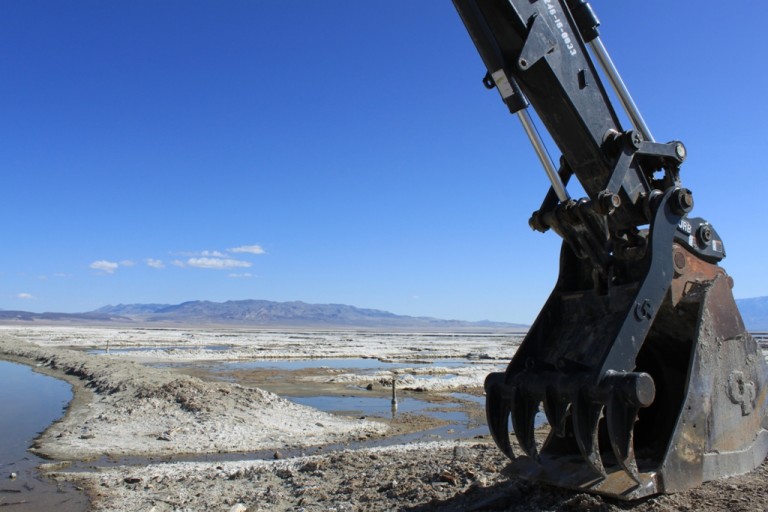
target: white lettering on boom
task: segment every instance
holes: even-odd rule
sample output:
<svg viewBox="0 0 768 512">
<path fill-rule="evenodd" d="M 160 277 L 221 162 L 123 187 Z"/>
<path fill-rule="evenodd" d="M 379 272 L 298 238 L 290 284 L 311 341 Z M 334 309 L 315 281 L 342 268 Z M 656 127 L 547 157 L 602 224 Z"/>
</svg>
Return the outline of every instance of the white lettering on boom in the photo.
<svg viewBox="0 0 768 512">
<path fill-rule="evenodd" d="M 557 10 L 554 5 L 554 0 L 544 0 L 545 5 L 549 14 L 554 22 L 556 28 L 559 30 L 564 43 L 567 50 L 570 55 L 577 55 L 577 50 L 575 44 L 569 33 L 566 29 L 565 23 L 561 20 Z"/>
</svg>

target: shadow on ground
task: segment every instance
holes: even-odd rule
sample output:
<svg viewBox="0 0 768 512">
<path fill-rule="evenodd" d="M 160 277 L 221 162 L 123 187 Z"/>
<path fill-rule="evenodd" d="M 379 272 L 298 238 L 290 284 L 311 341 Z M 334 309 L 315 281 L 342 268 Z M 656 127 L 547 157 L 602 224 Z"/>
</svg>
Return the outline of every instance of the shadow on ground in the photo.
<svg viewBox="0 0 768 512">
<path fill-rule="evenodd" d="M 410 512 L 425 512 L 442 511 L 446 512 L 461 511 L 474 512 L 489 511 L 532 512 L 544 511 L 551 512 L 601 512 L 629 510 L 643 506 L 649 499 L 644 499 L 631 502 L 625 502 L 536 483 L 514 480 L 486 487 L 475 485 L 465 491 L 445 500 L 434 500 L 424 504 L 401 509 Z"/>
</svg>

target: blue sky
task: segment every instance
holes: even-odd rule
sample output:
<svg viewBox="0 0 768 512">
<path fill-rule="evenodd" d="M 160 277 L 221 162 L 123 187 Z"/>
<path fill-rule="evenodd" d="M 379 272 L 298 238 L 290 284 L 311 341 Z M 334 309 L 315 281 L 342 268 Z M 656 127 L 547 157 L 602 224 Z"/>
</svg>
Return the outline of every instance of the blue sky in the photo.
<svg viewBox="0 0 768 512">
<path fill-rule="evenodd" d="M 77 312 L 115 303 L 256 299 L 343 303 L 406 314 L 473 320 L 532 322 L 556 280 L 560 240 L 556 235 L 533 233 L 526 224 L 549 185 L 516 119 L 508 114 L 495 93 L 482 88 L 483 65 L 450 2 L 433 0 L 380 2 L 285 0 L 280 1 L 122 0 L 4 0 L 0 2 L 0 158 L 3 180 L 0 309 Z M 724 239 L 728 255 L 723 264 L 735 280 L 736 298 L 768 295 L 765 259 L 766 126 L 768 79 L 763 21 L 768 15 L 767 3 L 733 4 L 727 12 L 692 2 L 593 0 L 605 43 L 657 140 L 682 139 L 690 152 L 681 176 L 696 198 L 694 214 L 709 219 Z"/>
</svg>

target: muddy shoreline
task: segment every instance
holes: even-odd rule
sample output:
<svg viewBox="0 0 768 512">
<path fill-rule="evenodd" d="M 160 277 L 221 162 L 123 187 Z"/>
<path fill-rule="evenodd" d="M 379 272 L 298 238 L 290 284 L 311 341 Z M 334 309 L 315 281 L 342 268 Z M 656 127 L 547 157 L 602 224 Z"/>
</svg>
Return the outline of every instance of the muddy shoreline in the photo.
<svg viewBox="0 0 768 512">
<path fill-rule="evenodd" d="M 77 486 L 87 492 L 93 510 L 225 510 L 514 510 L 518 511 L 565 510 L 709 511 L 722 510 L 752 511 L 768 509 L 768 466 L 764 464 L 749 475 L 708 483 L 692 491 L 627 503 L 508 478 L 504 472 L 507 462 L 488 437 L 366 448 L 365 442 L 393 435 L 398 428 L 382 422 L 331 415 L 292 403 L 259 388 L 219 381 L 209 381 L 180 373 L 149 367 L 121 358 L 96 356 L 32 339 L 36 337 L 50 339 L 51 331 L 33 333 L 10 330 L 0 332 L 0 358 L 33 366 L 36 370 L 71 383 L 75 396 L 64 417 L 37 439 L 33 450 L 54 460 L 41 469 L 57 482 Z M 449 357 L 467 350 L 446 345 L 431 350 Z M 63 345 L 82 347 L 100 344 L 59 341 Z M 94 330 L 88 336 L 104 336 Z M 72 330 L 61 336 L 73 337 Z"/>
<path fill-rule="evenodd" d="M 44 348 L 6 336 L 0 340 L 0 350 L 10 358 L 45 370 L 51 375 L 65 377 L 79 397 L 62 420 L 53 425 L 36 441 L 34 450 L 45 457 L 60 460 L 93 458 L 106 454 L 115 456 L 161 455 L 165 454 L 233 452 L 281 447 L 298 447 L 361 439 L 383 434 L 388 429 L 385 425 L 365 420 L 350 421 L 295 404 L 265 391 L 223 382 L 209 383 L 193 377 L 147 367 L 134 362 L 99 357 L 64 348 Z"/>
</svg>

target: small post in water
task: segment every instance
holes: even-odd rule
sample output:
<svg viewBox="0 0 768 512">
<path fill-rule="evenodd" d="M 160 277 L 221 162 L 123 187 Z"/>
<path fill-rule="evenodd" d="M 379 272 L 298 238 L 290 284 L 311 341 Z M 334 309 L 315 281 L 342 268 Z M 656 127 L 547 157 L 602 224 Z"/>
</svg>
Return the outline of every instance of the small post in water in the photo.
<svg viewBox="0 0 768 512">
<path fill-rule="evenodd" d="M 397 376 L 396 373 L 393 373 L 392 378 L 392 396 L 391 403 L 393 415 L 397 409 L 398 403 L 396 393 L 396 380 Z"/>
</svg>

